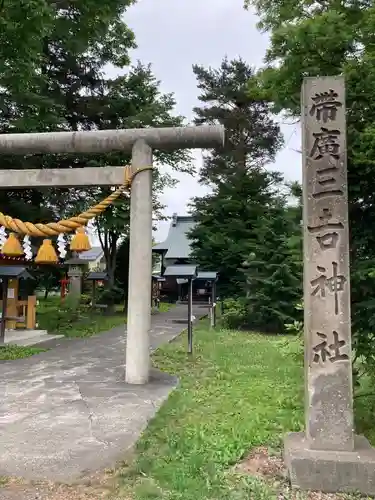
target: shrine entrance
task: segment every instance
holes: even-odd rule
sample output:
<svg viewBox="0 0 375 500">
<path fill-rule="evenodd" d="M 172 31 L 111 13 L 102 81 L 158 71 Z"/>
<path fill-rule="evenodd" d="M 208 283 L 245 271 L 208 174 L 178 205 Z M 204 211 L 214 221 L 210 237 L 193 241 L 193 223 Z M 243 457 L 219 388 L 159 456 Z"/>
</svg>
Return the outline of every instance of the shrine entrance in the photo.
<svg viewBox="0 0 375 500">
<path fill-rule="evenodd" d="M 17 237 L 44 237 L 44 241 L 36 256 L 36 262 L 56 262 L 57 256 L 50 238 L 59 237 L 77 231 L 70 244 L 71 250 L 78 251 L 88 250 L 85 227 L 89 220 L 101 213 L 115 200 L 130 189 L 130 238 L 129 281 L 125 380 L 130 384 L 145 384 L 149 381 L 150 359 L 149 333 L 151 324 L 152 226 L 152 163 L 153 149 L 177 150 L 184 149 L 210 148 L 224 144 L 224 128 L 220 126 L 204 126 L 200 126 L 71 132 L 58 132 L 15 134 L 0 134 L 0 154 L 14 154 L 19 155 L 65 153 L 99 154 L 117 151 L 132 152 L 132 167 L 95 167 L 63 169 L 21 170 L 0 170 L 0 189 L 22 189 L 40 187 L 119 186 L 113 194 L 87 211 L 67 220 L 45 224 L 35 224 L 21 221 L 0 213 L 0 226 L 11 232 L 3 245 L 3 253 L 19 255 L 23 250 Z"/>
</svg>

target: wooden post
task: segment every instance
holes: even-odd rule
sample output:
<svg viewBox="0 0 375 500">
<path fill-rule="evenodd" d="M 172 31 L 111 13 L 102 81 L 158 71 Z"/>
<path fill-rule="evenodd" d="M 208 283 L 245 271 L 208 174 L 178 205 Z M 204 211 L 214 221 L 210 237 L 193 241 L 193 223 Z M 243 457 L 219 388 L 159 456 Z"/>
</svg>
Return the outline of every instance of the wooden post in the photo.
<svg viewBox="0 0 375 500">
<path fill-rule="evenodd" d="M 0 344 L 4 344 L 5 340 L 6 319 L 7 299 L 8 278 L 3 276 L 2 281 L 2 300 L 1 323 L 0 340 Z"/>
<path fill-rule="evenodd" d="M 26 312 L 27 310 L 26 319 L 26 328 L 32 330 L 36 328 L 36 308 L 37 300 L 36 296 L 32 295 L 34 296 L 28 296 L 27 301 L 27 307 Z"/>
<path fill-rule="evenodd" d="M 193 313 L 192 301 L 193 295 L 193 279 L 189 278 L 188 281 L 188 354 L 192 354 L 193 350 L 193 323 L 192 319 Z"/>
<path fill-rule="evenodd" d="M 17 307 L 18 303 L 18 294 L 19 282 L 17 278 L 11 278 L 8 283 L 7 298 L 7 302 L 6 317 L 10 317 L 15 318 L 18 316 L 18 311 Z M 14 319 L 10 319 L 6 321 L 6 328 L 11 330 L 16 328 L 17 321 Z"/>
</svg>

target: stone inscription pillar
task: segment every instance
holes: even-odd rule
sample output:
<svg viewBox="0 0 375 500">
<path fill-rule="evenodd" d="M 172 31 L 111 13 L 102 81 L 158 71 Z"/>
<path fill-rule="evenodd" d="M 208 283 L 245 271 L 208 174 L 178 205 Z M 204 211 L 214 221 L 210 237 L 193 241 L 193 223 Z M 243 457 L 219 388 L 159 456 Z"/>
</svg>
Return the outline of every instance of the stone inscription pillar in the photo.
<svg viewBox="0 0 375 500">
<path fill-rule="evenodd" d="M 346 147 L 345 88 L 343 77 L 328 77 L 316 79 L 305 79 L 302 91 L 303 167 L 304 273 L 305 340 L 306 400 L 306 434 L 311 448 L 326 450 L 353 450 L 352 368 L 351 356 L 350 292 Z"/>
<path fill-rule="evenodd" d="M 374 495 L 375 491 L 375 452 L 364 437 L 354 435 L 353 416 L 351 341 L 348 208 L 347 187 L 345 100 L 345 82 L 342 76 L 335 77 L 305 78 L 302 89 L 303 186 L 304 258 L 304 317 L 305 339 L 305 407 L 306 430 L 300 433 L 291 433 L 286 437 L 284 455 L 289 472 L 292 486 L 307 490 L 319 490 L 330 493 L 339 491 L 358 492 Z"/>
</svg>

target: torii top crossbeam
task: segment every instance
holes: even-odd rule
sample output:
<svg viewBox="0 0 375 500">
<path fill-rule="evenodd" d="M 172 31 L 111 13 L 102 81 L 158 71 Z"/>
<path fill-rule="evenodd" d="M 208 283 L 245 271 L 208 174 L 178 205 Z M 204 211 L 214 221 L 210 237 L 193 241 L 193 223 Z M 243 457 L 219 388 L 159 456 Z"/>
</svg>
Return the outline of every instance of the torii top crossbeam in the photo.
<svg viewBox="0 0 375 500">
<path fill-rule="evenodd" d="M 16 154 L 65 153 L 103 153 L 116 151 L 131 152 L 134 145 L 137 141 L 143 139 L 151 149 L 175 150 L 180 149 L 211 148 L 223 144 L 224 140 L 224 127 L 204 125 L 197 126 L 132 129 L 104 130 L 94 131 L 64 132 L 25 133 L 19 134 L 0 134 L 0 154 Z"/>
</svg>

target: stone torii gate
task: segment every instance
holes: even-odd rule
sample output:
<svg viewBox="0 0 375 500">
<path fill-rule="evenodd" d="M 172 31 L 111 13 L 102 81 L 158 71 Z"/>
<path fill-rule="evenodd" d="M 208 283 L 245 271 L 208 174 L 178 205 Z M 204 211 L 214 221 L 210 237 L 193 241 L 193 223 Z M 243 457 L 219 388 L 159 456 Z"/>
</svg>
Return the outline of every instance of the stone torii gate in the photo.
<svg viewBox="0 0 375 500">
<path fill-rule="evenodd" d="M 50 153 L 68 153 L 97 154 L 118 151 L 132 154 L 132 172 L 142 168 L 152 166 L 153 149 L 169 150 L 207 148 L 218 146 L 224 144 L 224 128 L 220 126 L 190 126 L 186 127 L 131 129 L 75 132 L 56 132 L 13 134 L 0 134 L 0 154 L 13 154 L 18 155 Z M 151 324 L 152 231 L 152 170 L 142 170 L 134 179 L 131 186 L 129 282 L 125 381 L 131 384 L 145 384 L 149 381 L 150 360 L 149 333 Z M 0 189 L 14 188 L 47 187 L 108 186 L 123 184 L 124 179 L 124 167 L 104 167 L 94 168 L 82 168 L 43 170 L 0 170 Z"/>
</svg>

